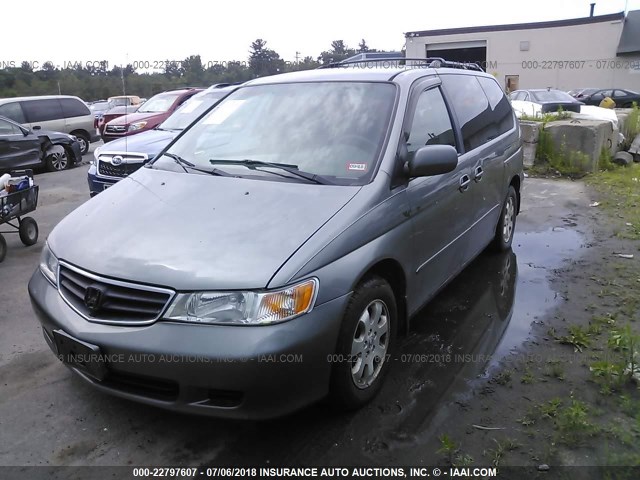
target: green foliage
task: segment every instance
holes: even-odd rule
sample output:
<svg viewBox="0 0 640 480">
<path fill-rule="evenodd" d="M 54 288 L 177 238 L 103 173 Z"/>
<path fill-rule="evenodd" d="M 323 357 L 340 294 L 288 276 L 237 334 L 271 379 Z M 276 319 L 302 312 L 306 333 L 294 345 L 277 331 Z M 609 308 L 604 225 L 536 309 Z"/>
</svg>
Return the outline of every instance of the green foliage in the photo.
<svg viewBox="0 0 640 480">
<path fill-rule="evenodd" d="M 612 161 L 612 156 L 609 150 L 603 147 L 601 150 L 598 162 L 598 169 L 607 171 L 615 169 L 615 165 Z"/>
<path fill-rule="evenodd" d="M 558 338 L 558 341 L 563 344 L 573 345 L 574 351 L 578 352 L 582 352 L 582 350 L 590 345 L 591 341 L 589 334 L 584 328 L 579 325 L 575 324 L 569 326 L 568 331 L 568 335 L 563 336 Z"/>
<path fill-rule="evenodd" d="M 561 439 L 566 443 L 571 444 L 579 443 L 586 435 L 591 435 L 597 432 L 597 427 L 590 422 L 589 417 L 590 412 L 586 404 L 578 400 L 572 399 L 571 404 L 564 408 L 558 411 L 555 421 L 555 426 L 561 435 Z"/>
<path fill-rule="evenodd" d="M 436 453 L 446 456 L 449 461 L 452 462 L 454 455 L 458 450 L 458 446 L 448 434 L 442 434 L 438 439 L 440 443 L 440 447 Z"/>
<path fill-rule="evenodd" d="M 612 218 L 620 218 L 622 224 L 618 236 L 635 240 L 640 239 L 640 205 L 640 164 L 635 163 L 624 168 L 615 168 L 609 171 L 602 171 L 588 178 L 588 182 L 596 188 L 603 196 L 602 206 L 610 213 Z"/>
<path fill-rule="evenodd" d="M 635 101 L 632 108 L 632 109 L 626 121 L 622 132 L 625 138 L 622 148 L 622 150 L 628 150 L 635 137 L 640 133 L 640 109 Z"/>
</svg>

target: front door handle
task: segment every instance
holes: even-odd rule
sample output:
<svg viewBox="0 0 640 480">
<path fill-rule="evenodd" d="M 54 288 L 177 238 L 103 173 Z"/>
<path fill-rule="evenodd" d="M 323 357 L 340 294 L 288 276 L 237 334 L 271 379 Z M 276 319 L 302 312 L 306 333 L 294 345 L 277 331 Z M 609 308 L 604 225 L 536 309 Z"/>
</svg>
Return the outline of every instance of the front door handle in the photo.
<svg viewBox="0 0 640 480">
<path fill-rule="evenodd" d="M 482 178 L 484 172 L 482 166 L 477 166 L 474 170 L 474 179 L 476 182 L 480 182 Z"/>
<path fill-rule="evenodd" d="M 464 174 L 460 179 L 460 184 L 459 188 L 461 192 L 465 192 L 469 187 L 471 180 L 469 176 L 470 175 Z"/>
</svg>

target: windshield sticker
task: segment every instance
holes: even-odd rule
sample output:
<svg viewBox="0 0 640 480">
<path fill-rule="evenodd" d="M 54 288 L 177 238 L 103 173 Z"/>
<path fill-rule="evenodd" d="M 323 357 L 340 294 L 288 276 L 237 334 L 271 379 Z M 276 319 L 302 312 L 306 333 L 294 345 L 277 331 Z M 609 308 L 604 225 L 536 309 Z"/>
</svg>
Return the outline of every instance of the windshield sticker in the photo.
<svg viewBox="0 0 640 480">
<path fill-rule="evenodd" d="M 367 169 L 367 164 L 365 163 L 348 163 L 346 168 L 350 171 L 358 171 L 365 172 Z"/>
<path fill-rule="evenodd" d="M 203 124 L 212 124 L 217 125 L 223 122 L 240 107 L 245 100 L 227 100 L 217 106 L 206 118 L 203 122 Z"/>
<path fill-rule="evenodd" d="M 179 111 L 179 113 L 183 113 L 184 114 L 193 112 L 197 107 L 203 103 L 203 101 L 201 100 L 191 100 L 185 104 Z"/>
</svg>

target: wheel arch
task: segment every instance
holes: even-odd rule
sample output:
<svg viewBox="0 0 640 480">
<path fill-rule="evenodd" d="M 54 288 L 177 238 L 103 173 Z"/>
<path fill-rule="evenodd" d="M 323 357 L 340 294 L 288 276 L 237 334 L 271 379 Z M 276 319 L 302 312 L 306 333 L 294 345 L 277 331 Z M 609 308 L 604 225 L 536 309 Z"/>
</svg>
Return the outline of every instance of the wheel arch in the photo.
<svg viewBox="0 0 640 480">
<path fill-rule="evenodd" d="M 408 326 L 407 304 L 406 299 L 407 285 L 406 274 L 400 263 L 396 260 L 391 258 L 387 258 L 378 261 L 372 265 L 360 275 L 353 285 L 352 290 L 356 288 L 356 286 L 372 276 L 378 276 L 386 280 L 392 289 L 397 303 L 399 324 L 398 325 L 398 334 L 406 334 Z"/>
<path fill-rule="evenodd" d="M 511 179 L 509 186 L 513 186 L 513 187 L 516 192 L 517 202 L 517 213 L 520 213 L 521 199 L 521 180 L 520 176 L 516 175 Z"/>
</svg>

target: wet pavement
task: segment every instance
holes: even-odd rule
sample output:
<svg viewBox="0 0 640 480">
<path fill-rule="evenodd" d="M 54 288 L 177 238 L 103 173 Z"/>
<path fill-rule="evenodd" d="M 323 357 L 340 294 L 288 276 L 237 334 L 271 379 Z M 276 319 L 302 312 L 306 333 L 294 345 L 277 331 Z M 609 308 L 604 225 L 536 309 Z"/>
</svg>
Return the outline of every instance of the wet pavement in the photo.
<svg viewBox="0 0 640 480">
<path fill-rule="evenodd" d="M 266 422 L 240 422 L 181 415 L 107 396 L 92 390 L 56 361 L 46 345 L 28 304 L 26 281 L 36 265 L 40 247 L 12 252 L 17 246 L 10 247 L 7 263 L 0 267 L 13 275 L 15 282 L 25 282 L 23 287 L 13 286 L 0 292 L 0 303 L 8 308 L 0 316 L 4 331 L 0 339 L 0 448 L 0 465 L 122 465 L 177 464 L 202 465 L 376 465 L 433 463 L 433 452 L 423 449 L 443 424 L 455 421 L 455 409 L 470 401 L 473 381 L 483 377 L 507 355 L 514 355 L 531 334 L 531 325 L 551 314 L 564 294 L 554 290 L 553 275 L 565 262 L 578 260 L 588 247 L 588 239 L 572 207 L 587 202 L 581 183 L 527 179 L 512 251 L 501 254 L 483 253 L 413 319 L 408 335 L 400 338 L 386 382 L 378 398 L 360 411 L 342 414 L 321 403 L 285 418 Z M 40 210 L 42 239 L 65 212 L 86 198 L 85 168 L 40 177 L 44 197 L 61 207 L 48 206 Z"/>
</svg>

